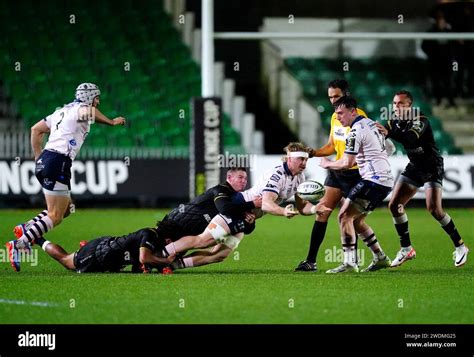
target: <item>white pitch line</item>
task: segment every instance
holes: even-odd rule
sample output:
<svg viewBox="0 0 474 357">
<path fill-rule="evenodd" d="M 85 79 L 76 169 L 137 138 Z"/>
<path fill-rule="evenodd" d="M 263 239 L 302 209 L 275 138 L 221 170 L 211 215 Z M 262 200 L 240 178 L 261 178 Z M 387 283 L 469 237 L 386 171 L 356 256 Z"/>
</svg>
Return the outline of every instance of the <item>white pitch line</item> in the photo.
<svg viewBox="0 0 474 357">
<path fill-rule="evenodd" d="M 31 302 L 26 301 L 22 300 L 1 299 L 0 299 L 0 304 L 2 303 L 7 304 L 24 305 L 28 305 L 44 307 L 58 307 L 59 305 L 57 304 L 46 302 L 31 301 Z"/>
</svg>

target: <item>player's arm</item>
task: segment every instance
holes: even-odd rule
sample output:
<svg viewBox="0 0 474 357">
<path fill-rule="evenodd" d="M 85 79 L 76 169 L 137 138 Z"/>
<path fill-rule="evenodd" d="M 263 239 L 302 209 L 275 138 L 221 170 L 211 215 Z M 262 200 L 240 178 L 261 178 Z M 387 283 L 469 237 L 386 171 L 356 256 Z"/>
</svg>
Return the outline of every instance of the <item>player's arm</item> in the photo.
<svg viewBox="0 0 474 357">
<path fill-rule="evenodd" d="M 123 125 L 125 124 L 125 118 L 121 117 L 117 117 L 113 119 L 110 119 L 102 113 L 98 108 L 94 107 L 87 106 L 83 106 L 79 108 L 79 117 L 84 120 L 89 120 L 94 121 L 98 123 L 110 125 L 110 126 Z"/>
<path fill-rule="evenodd" d="M 236 202 L 232 200 L 227 192 L 219 191 L 214 198 L 214 202 L 217 209 L 221 214 L 229 216 L 236 215 L 244 214 L 246 211 L 250 211 L 255 208 L 261 206 L 261 199 L 255 199 L 254 201 L 244 202 L 246 201 L 240 202 Z"/>
<path fill-rule="evenodd" d="M 296 207 L 299 213 L 303 215 L 312 215 L 316 213 L 315 207 L 317 207 L 311 203 L 310 202 L 303 199 L 297 194 L 299 193 L 295 193 L 295 199 Z"/>
<path fill-rule="evenodd" d="M 139 252 L 139 260 L 141 264 L 147 264 L 156 266 L 157 265 L 162 265 L 169 264 L 174 261 L 175 257 L 175 255 L 171 255 L 165 258 L 166 257 L 159 257 L 152 253 L 154 252 L 148 248 L 144 247 L 140 247 Z"/>
<path fill-rule="evenodd" d="M 320 165 L 323 168 L 335 170 L 343 170 L 348 169 L 352 167 L 356 164 L 356 154 L 352 154 L 345 152 L 343 156 L 343 157 L 336 161 L 332 161 L 326 158 L 325 157 L 321 158 Z"/>
<path fill-rule="evenodd" d="M 273 215 L 284 216 L 288 218 L 291 218 L 298 214 L 294 209 L 292 205 L 288 205 L 284 208 L 279 206 L 276 202 L 278 198 L 278 194 L 272 191 L 264 191 L 262 197 L 262 210 L 267 213 L 269 213 Z"/>
<path fill-rule="evenodd" d="M 50 129 L 45 119 L 42 119 L 32 126 L 31 131 L 31 144 L 34 155 L 35 161 L 37 160 L 40 155 L 42 151 L 42 144 L 44 135 L 50 132 Z"/>
<path fill-rule="evenodd" d="M 313 157 L 322 157 L 329 156 L 335 153 L 335 147 L 332 135 L 329 135 L 328 141 L 325 145 L 318 149 L 312 149 L 312 152 L 308 153 Z"/>
</svg>

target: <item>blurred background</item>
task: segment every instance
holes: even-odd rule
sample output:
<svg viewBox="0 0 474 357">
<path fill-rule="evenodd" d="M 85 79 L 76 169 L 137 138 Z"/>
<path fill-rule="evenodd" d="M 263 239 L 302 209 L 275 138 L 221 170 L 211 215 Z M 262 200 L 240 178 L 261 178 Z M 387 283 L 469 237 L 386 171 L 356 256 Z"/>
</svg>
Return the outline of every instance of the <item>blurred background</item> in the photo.
<svg viewBox="0 0 474 357">
<path fill-rule="evenodd" d="M 74 165 L 73 197 L 84 206 L 154 207 L 171 205 L 188 197 L 190 181 L 189 154 L 193 125 L 192 98 L 202 96 L 202 3 L 196 0 L 44 1 L 21 0 L 0 2 L 0 207 L 29 207 L 42 204 L 39 183 L 35 180 L 28 128 L 59 107 L 73 100 L 75 87 L 81 82 L 94 82 L 102 89 L 100 110 L 110 118 L 120 115 L 127 117 L 127 126 L 122 128 L 94 125 Z M 213 95 L 222 99 L 221 116 L 221 153 L 255 155 L 256 164 L 251 173 L 252 179 L 273 164 L 287 142 L 299 140 L 316 148 L 326 143 L 332 109 L 327 97 L 327 82 L 341 77 L 349 81 L 350 89 L 370 118 L 380 120 L 381 113 L 388 108 L 396 91 L 405 88 L 413 93 L 416 105 L 430 118 L 438 146 L 446 161 L 445 196 L 457 205 L 471 204 L 474 197 L 474 41 L 458 39 L 363 39 L 325 38 L 321 39 L 279 38 L 252 40 L 218 38 L 214 42 Z M 323 33 L 474 33 L 474 1 L 411 1 L 381 2 L 373 0 L 349 1 L 334 0 L 260 1 L 213 0 L 214 32 Z M 399 145 L 392 165 L 397 175 L 408 161 Z M 309 177 L 324 181 L 325 172 L 314 161 L 309 169 Z"/>
</svg>

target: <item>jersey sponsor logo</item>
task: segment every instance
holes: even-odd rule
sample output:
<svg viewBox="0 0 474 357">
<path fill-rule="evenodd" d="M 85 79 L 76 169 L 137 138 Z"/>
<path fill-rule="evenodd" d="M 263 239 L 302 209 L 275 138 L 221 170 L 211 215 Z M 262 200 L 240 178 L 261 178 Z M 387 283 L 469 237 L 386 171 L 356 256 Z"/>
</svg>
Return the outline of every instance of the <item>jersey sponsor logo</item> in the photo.
<svg viewBox="0 0 474 357">
<path fill-rule="evenodd" d="M 335 127 L 334 129 L 333 136 L 335 140 L 345 140 L 346 136 L 346 132 L 344 128 L 342 127 Z"/>
<path fill-rule="evenodd" d="M 206 221 L 209 222 L 210 222 L 212 218 L 211 218 L 209 214 L 204 214 L 203 216 Z"/>
<path fill-rule="evenodd" d="M 277 183 L 278 183 L 281 178 L 282 177 L 276 174 L 274 174 L 270 177 L 270 181 L 271 180 Z"/>
<path fill-rule="evenodd" d="M 76 146 L 77 144 L 76 140 L 75 139 L 71 139 L 69 142 L 70 145 L 72 146 Z"/>
<path fill-rule="evenodd" d="M 268 185 L 264 186 L 267 188 L 275 189 L 278 187 L 276 185 L 269 183 L 266 184 Z"/>
</svg>

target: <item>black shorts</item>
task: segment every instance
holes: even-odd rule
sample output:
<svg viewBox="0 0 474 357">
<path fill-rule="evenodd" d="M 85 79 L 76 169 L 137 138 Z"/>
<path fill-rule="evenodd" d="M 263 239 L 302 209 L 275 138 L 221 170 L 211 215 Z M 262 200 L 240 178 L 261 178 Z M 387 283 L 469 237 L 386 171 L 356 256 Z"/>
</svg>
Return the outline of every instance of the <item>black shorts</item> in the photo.
<svg viewBox="0 0 474 357">
<path fill-rule="evenodd" d="M 115 238 L 108 236 L 106 237 L 101 237 L 88 242 L 85 246 L 81 247 L 75 254 L 74 259 L 74 263 L 76 272 L 81 273 L 103 272 L 108 271 L 119 271 L 122 266 L 114 267 L 106 262 L 111 261 L 115 262 L 116 260 L 111 257 L 115 252 L 110 245 L 110 241 Z"/>
<path fill-rule="evenodd" d="M 71 179 L 71 171 L 72 161 L 68 156 L 55 152 L 47 150 L 44 150 L 36 162 L 35 175 L 43 188 L 49 191 L 63 191 L 71 189 L 70 181 Z"/>
<path fill-rule="evenodd" d="M 325 181 L 324 185 L 330 187 L 339 188 L 342 192 L 344 197 L 347 197 L 351 189 L 360 181 L 361 181 L 361 177 L 358 169 L 352 169 L 348 170 L 343 170 L 339 171 L 335 170 L 329 170 L 329 173 Z"/>
<path fill-rule="evenodd" d="M 372 211 L 380 204 L 381 204 L 391 191 L 391 187 L 383 186 L 368 180 L 361 180 L 358 184 L 353 187 L 349 194 L 347 198 L 351 200 L 354 204 L 358 206 L 360 213 L 368 213 Z"/>
<path fill-rule="evenodd" d="M 444 174 L 444 170 L 443 159 L 441 158 L 440 162 L 436 163 L 433 167 L 427 168 L 422 168 L 421 169 L 419 165 L 415 165 L 411 162 L 409 162 L 405 169 L 401 174 L 399 180 L 417 187 L 427 186 L 432 187 L 442 187 L 442 183 Z"/>
<path fill-rule="evenodd" d="M 251 233 L 252 233 L 255 228 L 255 222 L 251 224 L 247 222 L 242 218 L 237 218 L 220 214 L 219 214 L 225 221 L 226 222 L 231 234 L 234 235 L 241 233 L 243 233 L 247 235 Z"/>
</svg>

